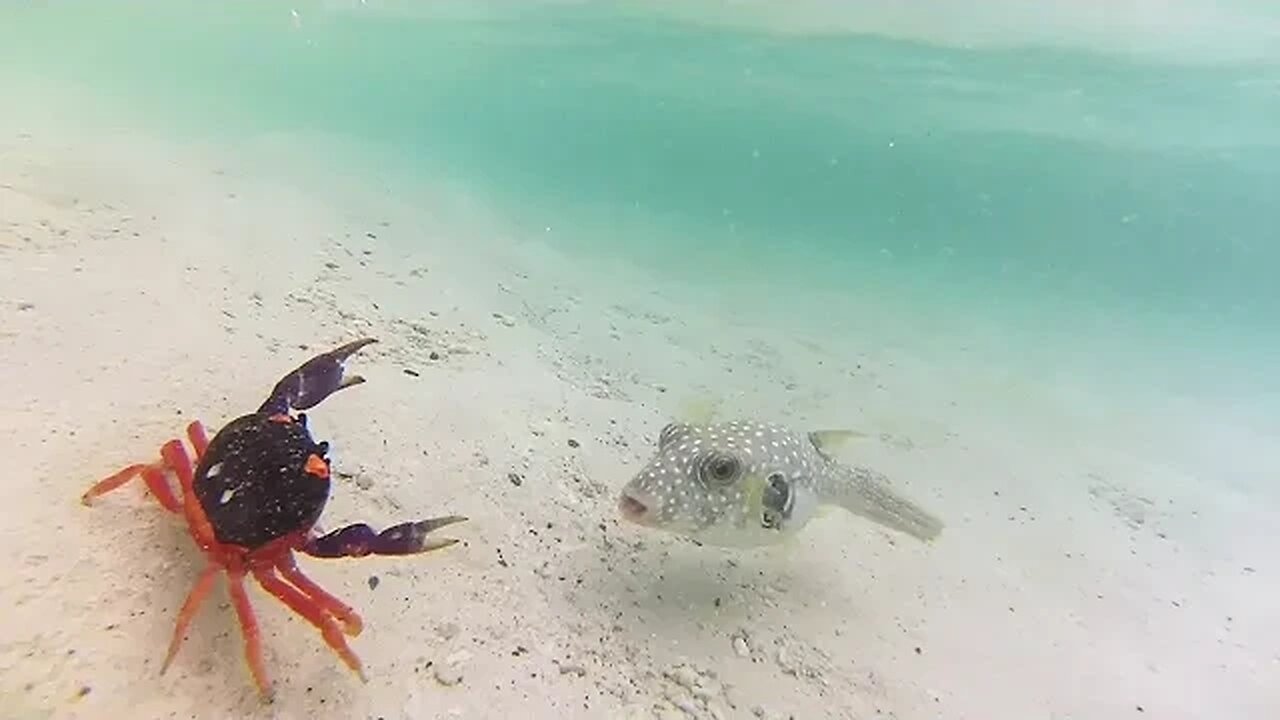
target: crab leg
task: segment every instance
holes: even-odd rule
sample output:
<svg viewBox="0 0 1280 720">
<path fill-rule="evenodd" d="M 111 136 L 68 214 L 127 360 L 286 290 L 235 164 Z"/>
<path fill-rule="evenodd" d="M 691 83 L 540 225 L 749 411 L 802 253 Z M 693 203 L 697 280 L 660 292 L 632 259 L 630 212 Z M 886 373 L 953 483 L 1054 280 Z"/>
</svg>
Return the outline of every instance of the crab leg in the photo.
<svg viewBox="0 0 1280 720">
<path fill-rule="evenodd" d="M 195 451 L 195 460 L 198 461 L 204 456 L 210 442 L 205 428 L 199 420 L 190 422 L 187 428 L 188 437 Z"/>
<path fill-rule="evenodd" d="M 287 584 L 275 574 L 275 568 L 271 566 L 257 566 L 253 568 L 254 576 L 265 590 L 276 597 L 320 630 L 325 641 L 362 681 L 368 682 L 359 659 L 347 644 L 342 630 L 334 618 L 330 615 L 317 603 L 297 589 Z"/>
<path fill-rule="evenodd" d="M 238 567 L 234 568 L 227 567 L 228 589 L 239 620 L 245 645 L 245 656 L 261 696 L 265 700 L 269 700 L 272 694 L 267 674 L 264 665 L 259 629 L 255 614 L 249 602 L 243 583 L 245 573 L 243 569 Z"/>
<path fill-rule="evenodd" d="M 332 394 L 344 388 L 363 383 L 365 379 L 358 375 L 344 377 L 344 362 L 366 345 L 377 342 L 375 338 L 363 338 L 343 345 L 331 351 L 315 356 L 282 378 L 276 385 L 267 400 L 259 407 L 259 412 L 270 414 L 285 414 L 295 409 L 304 410 L 315 406 Z"/>
<path fill-rule="evenodd" d="M 193 466 L 191 460 L 178 440 L 171 440 L 162 447 L 161 453 L 167 466 L 173 469 L 177 475 L 183 492 L 182 505 L 192 536 L 200 547 L 206 551 L 215 546 L 217 542 L 212 526 L 200 505 L 193 486 Z M 197 431 L 188 429 L 193 436 L 197 436 Z"/>
<path fill-rule="evenodd" d="M 140 474 L 149 491 L 166 510 L 176 513 L 182 512 L 183 504 L 174 493 L 165 472 L 172 471 L 180 476 L 179 466 L 191 464 L 179 440 L 173 439 L 162 447 L 160 462 L 149 463 L 135 463 L 96 483 L 82 495 L 82 503 L 88 505 L 97 497 L 121 487 L 134 477 Z M 203 455 L 208 446 L 209 442 L 204 426 L 198 421 L 192 421 L 186 430 L 197 459 Z"/>
<path fill-rule="evenodd" d="M 166 470 L 172 470 L 163 458 L 160 462 L 132 464 L 112 475 L 96 483 L 82 495 L 81 502 L 89 506 L 95 498 L 122 486 L 134 477 L 140 474 L 149 491 L 166 510 L 176 513 L 182 512 L 182 504 L 175 495 L 165 474 Z M 176 439 L 170 443 L 178 443 Z"/>
<path fill-rule="evenodd" d="M 164 674 L 175 657 L 186 635 L 186 630 L 199 608 L 210 592 L 220 567 L 214 564 L 208 564 L 201 573 L 189 593 L 179 612 L 167 654 L 160 670 L 160 674 Z"/>
<path fill-rule="evenodd" d="M 440 549 L 455 544 L 458 540 L 450 538 L 428 538 L 427 534 L 441 527 L 468 520 L 461 516 L 448 516 L 398 524 L 378 533 L 365 523 L 350 525 L 310 540 L 300 549 L 309 555 L 324 558 L 359 557 L 371 554 L 378 555 L 408 555 Z"/>
<path fill-rule="evenodd" d="M 349 636 L 356 637 L 363 631 L 363 621 L 359 614 L 352 608 L 325 590 L 305 575 L 297 565 L 291 552 L 276 561 L 275 567 L 287 581 L 291 583 L 318 605 L 342 623 L 344 632 Z"/>
<path fill-rule="evenodd" d="M 134 477 L 140 474 L 149 491 L 164 508 L 171 512 L 181 512 L 182 507 L 165 477 L 165 467 L 163 463 L 154 463 L 148 464 L 140 463 L 131 465 L 96 483 L 81 496 L 82 503 L 88 505 L 97 497 L 121 487 Z"/>
</svg>

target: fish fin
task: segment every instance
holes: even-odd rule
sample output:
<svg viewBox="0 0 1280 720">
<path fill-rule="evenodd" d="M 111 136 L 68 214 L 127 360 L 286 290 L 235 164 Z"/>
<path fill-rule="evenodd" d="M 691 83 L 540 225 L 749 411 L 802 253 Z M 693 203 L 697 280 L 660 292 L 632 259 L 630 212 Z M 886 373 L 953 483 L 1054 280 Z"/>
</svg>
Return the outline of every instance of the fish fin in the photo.
<svg viewBox="0 0 1280 720">
<path fill-rule="evenodd" d="M 871 435 L 858 431 L 844 429 L 812 430 L 808 435 L 811 442 L 818 451 L 826 457 L 831 458 L 837 449 L 855 440 L 869 439 Z"/>
<path fill-rule="evenodd" d="M 873 470 L 861 467 L 842 467 L 842 486 L 836 489 L 836 496 L 830 499 L 850 512 L 880 525 L 906 534 L 926 543 L 932 543 L 941 533 L 945 525 L 938 517 L 893 490 L 886 476 Z"/>
<path fill-rule="evenodd" d="M 810 438 L 816 447 L 831 449 L 841 446 L 853 440 L 871 438 L 870 434 L 859 431 L 846 429 L 830 429 L 826 430 L 817 430 L 809 433 Z"/>
<path fill-rule="evenodd" d="M 708 395 L 696 395 L 686 397 L 679 403 L 674 418 L 661 429 L 658 436 L 657 443 L 660 448 L 664 447 L 673 439 L 682 434 L 691 427 L 713 423 L 719 410 L 721 402 L 719 398 Z"/>
<path fill-rule="evenodd" d="M 723 401 L 718 396 L 705 395 L 689 396 L 680 404 L 678 416 L 682 423 L 695 425 L 708 424 L 714 422 L 719 413 Z"/>
</svg>

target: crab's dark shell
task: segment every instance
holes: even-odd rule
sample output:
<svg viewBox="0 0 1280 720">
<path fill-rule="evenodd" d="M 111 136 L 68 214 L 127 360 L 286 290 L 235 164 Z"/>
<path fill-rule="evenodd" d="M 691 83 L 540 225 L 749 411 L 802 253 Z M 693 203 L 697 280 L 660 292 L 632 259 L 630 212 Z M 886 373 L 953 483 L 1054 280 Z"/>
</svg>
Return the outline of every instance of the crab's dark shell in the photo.
<svg viewBox="0 0 1280 720">
<path fill-rule="evenodd" d="M 293 532 L 310 529 L 318 519 L 328 499 L 330 481 L 326 473 L 319 475 L 306 471 L 309 456 L 316 455 L 325 460 L 326 445 L 315 443 L 305 425 L 305 420 L 296 420 L 284 415 L 253 413 L 234 419 L 216 434 L 195 469 L 194 480 L 195 494 L 207 517 L 219 542 L 253 549 Z"/>
</svg>

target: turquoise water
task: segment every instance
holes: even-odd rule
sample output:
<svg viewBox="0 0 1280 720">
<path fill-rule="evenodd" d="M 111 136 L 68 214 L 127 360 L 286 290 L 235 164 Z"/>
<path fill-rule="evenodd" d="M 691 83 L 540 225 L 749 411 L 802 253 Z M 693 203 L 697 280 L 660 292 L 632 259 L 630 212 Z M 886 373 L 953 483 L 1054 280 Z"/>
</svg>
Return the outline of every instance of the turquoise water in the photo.
<svg viewBox="0 0 1280 720">
<path fill-rule="evenodd" d="M 740 16 L 727 24 L 624 5 L 508 3 L 470 11 L 460 4 L 364 3 L 51 3 L 6 6 L 0 36 L 4 66 L 57 87 L 90 89 L 167 133 L 234 143 L 267 134 L 300 134 L 327 139 L 312 152 L 337 166 L 356 157 L 408 182 L 446 179 L 482 199 L 504 222 L 532 233 L 555 227 L 554 241 L 572 252 L 611 255 L 705 286 L 731 277 L 810 288 L 879 287 L 905 304 L 966 303 L 983 313 L 1036 327 L 1106 318 L 1180 352 L 1192 370 L 1204 351 L 1264 370 L 1280 338 L 1280 241 L 1280 88 L 1280 53 L 1228 58 L 1133 52 L 1140 42 L 1113 41 L 1109 48 L 1037 45 L 972 48 L 843 31 L 835 22 L 821 35 L 780 33 Z M 1277 11 L 1263 11 L 1258 22 L 1277 22 Z M 1209 38 L 1230 49 L 1231 37 Z"/>
<path fill-rule="evenodd" d="M 600 339 L 611 319 L 645 314 L 640 291 L 570 304 L 556 278 L 521 278 L 508 303 L 533 295 L 571 331 L 493 342 L 494 354 L 530 337 L 528 356 L 547 363 L 491 379 L 489 347 L 465 375 L 419 377 L 451 392 L 420 407 L 388 382 L 369 389 L 405 413 L 370 424 L 391 471 L 414 466 L 389 440 L 422 446 L 431 487 L 392 473 L 361 501 L 381 523 L 394 506 L 474 501 L 476 567 L 495 554 L 503 569 L 461 579 L 455 599 L 481 611 L 459 616 L 460 644 L 488 628 L 513 684 L 476 682 L 467 702 L 525 708 L 562 699 L 506 652 L 521 637 L 493 612 L 553 625 L 540 640 L 571 634 L 615 672 L 627 694 L 647 667 L 624 658 L 649 644 L 730 654 L 729 638 L 685 609 L 685 585 L 710 592 L 700 606 L 720 614 L 721 587 L 761 594 L 760 635 L 780 626 L 824 641 L 857 676 L 796 691 L 787 676 L 734 674 L 725 679 L 772 701 L 797 695 L 832 713 L 893 687 L 912 688 L 920 717 L 1004 698 L 1012 708 L 1129 708 L 1166 689 L 1187 714 L 1269 706 L 1274 612 L 1268 606 L 1280 400 L 1280 5 L 1146 0 L 1112 0 L 955 2 L 871 2 L 721 3 L 452 2 L 0 0 L 0 129 L 16 116 L 33 140 L 19 173 L 36 166 L 35 212 L 57 212 L 56 181 L 78 169 L 62 154 L 42 176 L 40 140 L 58 150 L 59 133 L 27 120 L 63 108 L 88 137 L 113 129 L 254 156 L 303 188 L 357 185 L 442 214 L 452 192 L 467 200 L 446 223 L 421 222 L 423 240 L 455 253 L 529 239 L 530 256 L 619 258 L 644 271 L 692 315 L 726 311 L 715 293 L 778 311 L 747 340 L 674 334 L 668 366 L 662 345 L 569 348 Z M 642 368 L 674 398 L 716 382 L 760 411 L 818 415 L 886 432 L 903 478 L 928 478 L 955 533 L 919 566 L 883 548 L 848 546 L 836 524 L 784 563 L 731 562 L 729 574 L 653 544 L 580 544 L 626 473 L 625 455 L 644 453 L 639 407 L 662 391 L 638 380 L 627 405 L 554 383 L 560 368 L 569 382 Z M 89 443 L 131 455 L 195 386 L 209 399 L 223 371 L 149 373 L 181 354 L 96 359 L 76 328 L 136 329 L 133 319 L 38 303 L 13 333 L 31 366 L 40 352 L 75 355 L 50 371 L 69 382 L 8 393 L 16 455 L 17 542 L 23 642 L 7 643 L 35 687 L 31 703 L 93 683 L 91 702 L 127 703 L 144 696 L 100 686 L 93 665 L 126 661 L 96 647 L 124 649 L 137 664 L 112 684 L 146 682 L 160 659 L 106 615 L 88 615 L 132 577 L 150 579 L 173 561 L 146 551 L 103 573 L 84 552 L 44 552 L 29 539 L 50 528 L 85 527 L 90 542 L 143 541 L 128 507 L 70 518 L 68 483 L 99 461 L 68 450 Z M 456 610 L 430 582 L 453 569 L 386 570 L 379 610 L 354 567 L 352 595 L 382 619 L 365 647 L 382 674 L 358 700 L 374 716 L 446 711 L 463 694 L 418 693 L 421 647 Z M 431 296 L 432 279 L 387 299 L 348 285 L 350 296 L 380 304 L 385 318 L 408 319 L 466 295 Z M 264 350 L 250 334 L 278 317 L 319 318 L 322 305 L 191 330 L 207 348 L 235 328 L 234 353 Z M 210 201 L 196 189 L 159 231 L 237 227 L 209 214 L 255 204 Z M 565 549 L 515 545 L 531 562 L 506 564 L 501 545 L 544 516 L 564 529 Z M 166 595 L 142 595 L 140 611 L 118 605 L 163 643 L 181 585 Z M 77 252 L 52 259 L 35 250 L 20 261 L 26 287 L 78 272 Z M 571 571 L 600 564 L 612 578 L 561 591 L 531 563 L 546 558 Z M 92 218 L 54 217 L 102 259 L 114 241 L 93 236 L 130 208 Z M 888 331 L 852 335 L 839 314 L 894 318 L 917 343 L 901 353 Z M 303 274 L 366 216 L 331 232 L 321 222 L 280 229 L 318 236 Z M 332 697 L 328 674 L 289 678 L 315 715 Z M 207 293 L 223 268 L 160 262 L 171 289 L 199 271 Z M 122 261 L 80 276 L 122 298 L 148 278 L 106 278 Z M 1033 395 L 1075 409 L 1075 426 L 1014 402 Z M 556 504 L 567 477 L 593 480 L 590 503 Z M 511 496 L 489 494 L 519 459 L 532 480 Z M 81 402 L 102 402 L 91 433 L 62 424 Z M 135 711 L 208 701 L 195 678 L 195 695 L 159 697 Z M 486 310 L 442 319 L 443 339 L 475 317 L 488 321 Z M 630 612 L 648 601 L 629 584 L 655 587 L 661 612 Z M 926 650 L 899 642 L 915 624 L 931 631 Z M 75 615 L 49 630 L 45 600 Z M 296 288 L 324 301 L 327 273 Z M 866 356 L 846 388 L 823 385 Z M 580 456 L 562 453 L 561 431 L 583 439 Z M 1004 366 L 972 381 L 963 363 Z M 119 386 L 101 398 L 74 395 L 106 383 Z M 1093 386 L 1051 364 L 1091 370 Z M 643 328 L 650 343 L 669 337 L 666 325 Z M 240 653 L 234 632 L 221 632 L 225 654 Z M 164 307 L 156 294 L 123 312 Z M 89 629 L 116 645 L 84 645 Z M 265 331 L 266 350 L 293 353 Z M 85 291 L 46 283 L 47 295 Z M 206 672 L 189 649 L 187 672 Z M 600 279 L 607 291 L 631 277 Z"/>
</svg>

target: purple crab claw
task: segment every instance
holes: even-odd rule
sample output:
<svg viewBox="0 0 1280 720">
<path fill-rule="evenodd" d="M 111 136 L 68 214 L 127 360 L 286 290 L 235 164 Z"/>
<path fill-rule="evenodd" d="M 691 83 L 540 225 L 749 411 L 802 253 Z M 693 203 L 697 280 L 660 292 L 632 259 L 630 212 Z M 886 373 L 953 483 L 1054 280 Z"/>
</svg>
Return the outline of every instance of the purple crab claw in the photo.
<svg viewBox="0 0 1280 720">
<path fill-rule="evenodd" d="M 401 523 L 378 533 L 365 523 L 353 524 L 309 540 L 301 550 L 309 555 L 322 558 L 361 557 L 368 555 L 407 555 L 437 550 L 455 544 L 457 539 L 428 537 L 429 533 L 439 528 L 468 520 L 462 516 L 453 515 L 444 517 Z"/>
<path fill-rule="evenodd" d="M 344 376 L 343 363 L 351 356 L 367 345 L 378 341 L 373 338 L 363 338 L 343 345 L 335 349 L 312 358 L 285 376 L 277 383 L 269 397 L 259 409 L 260 413 L 276 414 L 287 413 L 294 409 L 305 410 L 313 407 L 337 391 L 364 382 L 364 378 L 358 375 Z"/>
</svg>

